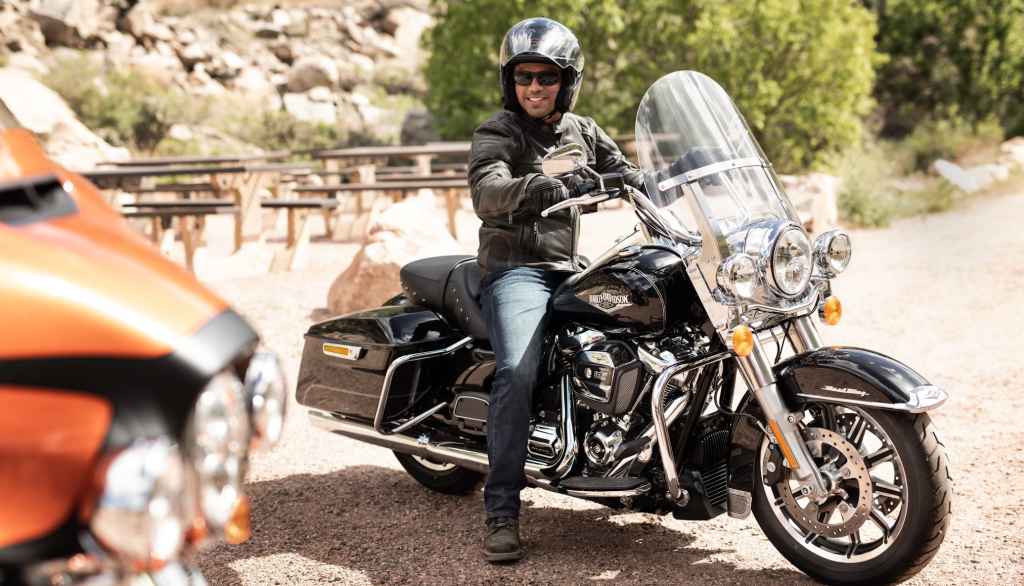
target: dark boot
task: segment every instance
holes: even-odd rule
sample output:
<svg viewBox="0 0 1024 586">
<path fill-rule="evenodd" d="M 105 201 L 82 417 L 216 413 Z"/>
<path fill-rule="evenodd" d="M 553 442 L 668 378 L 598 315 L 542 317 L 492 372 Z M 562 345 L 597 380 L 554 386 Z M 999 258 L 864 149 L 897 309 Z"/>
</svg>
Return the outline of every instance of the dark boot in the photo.
<svg viewBox="0 0 1024 586">
<path fill-rule="evenodd" d="M 487 529 L 484 545 L 486 559 L 490 562 L 509 562 L 519 560 L 524 554 L 520 543 L 518 519 L 510 517 L 496 517 L 488 519 L 486 523 Z"/>
</svg>

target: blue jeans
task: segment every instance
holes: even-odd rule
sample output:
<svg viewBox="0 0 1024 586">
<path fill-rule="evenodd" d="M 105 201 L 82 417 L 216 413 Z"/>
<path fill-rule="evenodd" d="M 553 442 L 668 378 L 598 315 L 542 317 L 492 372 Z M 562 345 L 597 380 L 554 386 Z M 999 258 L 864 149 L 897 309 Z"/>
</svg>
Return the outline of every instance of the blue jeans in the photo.
<svg viewBox="0 0 1024 586">
<path fill-rule="evenodd" d="M 518 517 L 520 506 L 520 491 L 526 484 L 524 470 L 527 454 L 532 392 L 539 373 L 549 300 L 555 289 L 569 274 L 528 267 L 518 267 L 487 275 L 483 282 L 481 301 L 496 362 L 495 373 L 490 395 L 487 429 L 487 445 L 490 471 L 485 484 L 484 499 L 487 517 Z"/>
</svg>

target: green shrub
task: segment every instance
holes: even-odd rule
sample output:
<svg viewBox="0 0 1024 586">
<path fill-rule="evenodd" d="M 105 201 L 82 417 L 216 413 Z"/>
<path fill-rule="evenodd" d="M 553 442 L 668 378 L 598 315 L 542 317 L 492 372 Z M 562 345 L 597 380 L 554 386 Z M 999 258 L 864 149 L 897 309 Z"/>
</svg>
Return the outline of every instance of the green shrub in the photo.
<svg viewBox="0 0 1024 586">
<path fill-rule="evenodd" d="M 888 61 L 880 65 L 875 93 L 884 117 L 883 134 L 892 137 L 904 136 L 928 119 L 943 119 L 955 114 L 970 122 L 979 122 L 991 116 L 997 117 L 1009 134 L 1024 133 L 1024 109 L 1019 107 L 1024 98 L 1024 0 L 1001 0 L 997 2 L 978 0 L 864 0 L 878 12 L 878 48 L 889 56 Z"/>
<path fill-rule="evenodd" d="M 194 101 L 175 88 L 168 88 L 143 74 L 130 70 L 108 70 L 85 55 L 59 61 L 44 79 L 44 83 L 61 94 L 85 125 L 113 144 L 150 152 L 162 139 L 172 124 L 185 120 Z"/>
<path fill-rule="evenodd" d="M 931 120 L 919 125 L 903 142 L 911 154 L 913 170 L 926 171 L 934 161 L 940 158 L 953 161 L 960 160 L 973 153 L 996 148 L 1003 139 L 1003 133 L 998 121 L 990 119 L 975 125 L 966 122 L 961 119 L 954 118 L 942 120 Z"/>
<path fill-rule="evenodd" d="M 500 105 L 497 58 L 504 32 L 519 19 L 542 14 L 562 22 L 578 35 L 587 61 L 577 112 L 593 117 L 613 135 L 633 133 L 637 105 L 650 84 L 666 73 L 681 69 L 700 70 L 718 81 L 734 98 L 775 165 L 787 173 L 811 166 L 856 142 L 861 130 L 861 117 L 869 111 L 874 65 L 879 58 L 874 48 L 875 20 L 869 10 L 847 0 L 635 0 L 627 6 L 614 0 L 552 0 L 449 2 L 435 0 L 436 25 L 424 38 L 431 53 L 425 71 L 429 89 L 426 102 L 446 139 L 464 139 Z"/>
<path fill-rule="evenodd" d="M 872 227 L 886 227 L 897 213 L 897 207 L 893 191 L 890 186 L 896 174 L 896 167 L 887 150 L 881 144 L 869 143 L 862 146 L 850 149 L 837 161 L 835 170 L 840 177 L 841 183 L 837 204 L 840 217 L 845 221 L 858 225 Z"/>
<path fill-rule="evenodd" d="M 298 151 L 334 148 L 345 145 L 348 138 L 338 127 L 320 123 L 314 123 L 298 120 L 286 111 L 265 111 L 256 116 L 247 116 L 234 126 L 232 134 L 246 142 L 268 150 L 281 150 Z"/>
</svg>

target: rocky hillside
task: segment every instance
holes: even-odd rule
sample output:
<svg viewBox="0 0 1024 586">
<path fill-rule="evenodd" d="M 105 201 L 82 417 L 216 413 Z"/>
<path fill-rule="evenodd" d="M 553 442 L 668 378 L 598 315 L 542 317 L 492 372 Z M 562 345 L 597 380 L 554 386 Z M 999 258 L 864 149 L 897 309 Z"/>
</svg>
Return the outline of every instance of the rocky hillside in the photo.
<svg viewBox="0 0 1024 586">
<path fill-rule="evenodd" d="M 30 73 L 66 95 L 84 84 L 103 85 L 99 71 L 144 76 L 166 92 L 178 92 L 203 103 L 246 104 L 242 109 L 257 124 L 262 112 L 287 113 L 291 119 L 331 129 L 338 142 L 419 142 L 434 138 L 420 99 L 425 89 L 419 70 L 423 57 L 419 38 L 431 23 L 426 0 L 352 0 L 237 3 L 227 0 L 4 0 L 0 5 L 0 65 Z M 212 137 L 231 143 L 222 130 L 203 128 L 207 121 L 192 117 L 167 131 L 181 142 Z M 9 101 L 18 88 L 0 88 L 0 100 Z M 79 70 L 85 62 L 91 63 L 86 80 Z M 63 84 L 52 84 L 54 78 L 65 80 Z"/>
</svg>

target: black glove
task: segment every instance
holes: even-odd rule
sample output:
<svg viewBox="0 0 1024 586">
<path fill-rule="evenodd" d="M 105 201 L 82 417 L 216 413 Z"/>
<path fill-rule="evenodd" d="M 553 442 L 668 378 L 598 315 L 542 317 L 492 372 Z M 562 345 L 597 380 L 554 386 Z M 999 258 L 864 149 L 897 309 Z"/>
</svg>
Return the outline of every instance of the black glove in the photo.
<svg viewBox="0 0 1024 586">
<path fill-rule="evenodd" d="M 558 179 L 542 175 L 538 175 L 531 180 L 526 189 L 527 198 L 526 205 L 530 210 L 538 213 L 570 197 L 569 192 L 565 184 Z"/>
<path fill-rule="evenodd" d="M 565 185 L 570 197 L 578 197 L 586 194 L 598 188 L 598 183 L 593 177 L 587 176 L 582 176 L 576 173 L 572 173 L 560 178 L 561 182 Z"/>
</svg>

